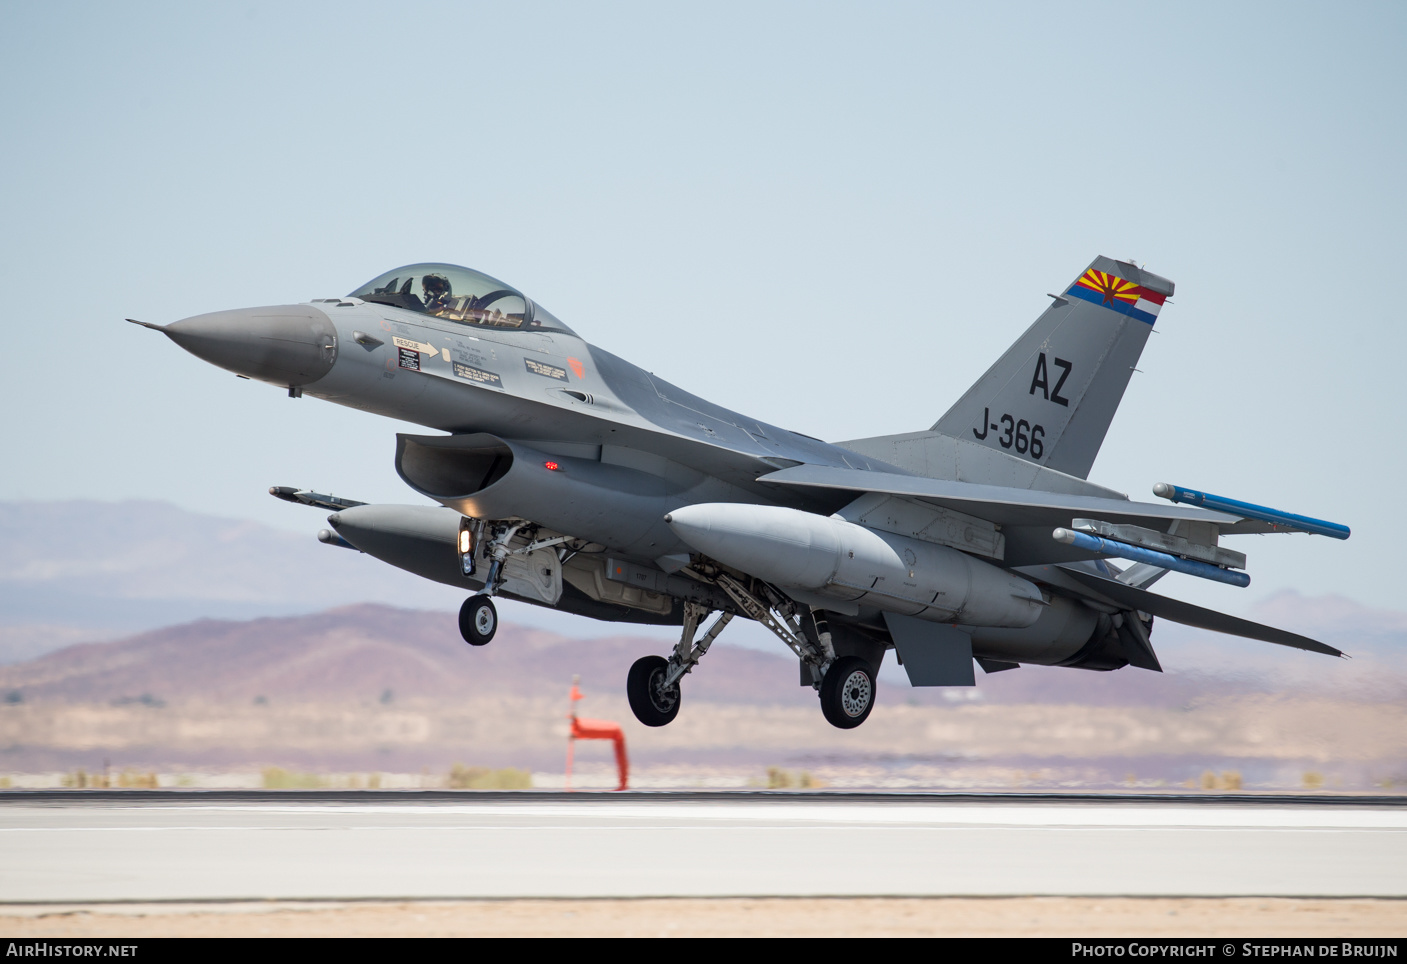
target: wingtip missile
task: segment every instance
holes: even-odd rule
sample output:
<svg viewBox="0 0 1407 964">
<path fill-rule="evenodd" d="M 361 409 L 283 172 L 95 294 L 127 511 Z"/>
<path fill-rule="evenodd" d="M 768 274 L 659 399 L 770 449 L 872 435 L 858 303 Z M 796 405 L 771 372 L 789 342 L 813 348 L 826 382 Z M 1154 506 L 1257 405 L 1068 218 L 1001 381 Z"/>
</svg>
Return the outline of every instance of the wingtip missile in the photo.
<svg viewBox="0 0 1407 964">
<path fill-rule="evenodd" d="M 1177 503 L 1192 505 L 1269 523 L 1287 530 L 1321 535 L 1346 541 L 1352 532 L 1348 526 L 1211 494 L 1163 482 L 1153 485 L 1153 495 Z"/>
<path fill-rule="evenodd" d="M 333 510 L 360 506 L 366 503 L 288 486 L 271 486 L 268 491 L 275 498 L 292 503 Z"/>
<path fill-rule="evenodd" d="M 353 545 L 336 533 L 328 529 L 323 529 L 318 532 L 317 537 L 321 543 L 360 551 Z"/>
<path fill-rule="evenodd" d="M 1052 536 L 1056 541 L 1082 550 L 1120 558 L 1198 577 L 1244 588 L 1250 584 L 1250 576 L 1246 573 L 1233 571 L 1208 563 L 1187 559 L 1168 553 L 1110 539 L 1080 531 L 1061 527 L 1053 529 Z"/>
</svg>

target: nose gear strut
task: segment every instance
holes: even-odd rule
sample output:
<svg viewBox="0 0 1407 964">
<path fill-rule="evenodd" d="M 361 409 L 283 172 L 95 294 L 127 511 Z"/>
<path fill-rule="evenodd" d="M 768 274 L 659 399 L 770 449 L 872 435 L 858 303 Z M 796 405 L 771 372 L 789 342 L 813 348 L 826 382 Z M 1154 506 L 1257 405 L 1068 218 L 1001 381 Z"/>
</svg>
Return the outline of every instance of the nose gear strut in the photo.
<svg viewBox="0 0 1407 964">
<path fill-rule="evenodd" d="M 503 582 L 502 570 L 507 558 L 514 552 L 508 547 L 511 540 L 525 524 L 520 523 L 510 527 L 504 532 L 495 536 L 486 548 L 484 554 L 492 559 L 485 577 L 484 593 L 490 596 L 496 595 Z"/>
<path fill-rule="evenodd" d="M 518 523 L 501 532 L 493 538 L 484 549 L 484 555 L 491 560 L 485 579 L 484 593 L 491 596 L 498 593 L 505 579 L 503 572 L 504 565 L 510 556 L 523 555 L 542 549 L 554 547 L 572 541 L 572 536 L 560 536 L 534 540 L 531 536 L 536 533 L 537 528 L 528 523 Z M 511 541 L 524 527 L 528 527 L 527 544 L 515 548 L 510 548 Z"/>
</svg>

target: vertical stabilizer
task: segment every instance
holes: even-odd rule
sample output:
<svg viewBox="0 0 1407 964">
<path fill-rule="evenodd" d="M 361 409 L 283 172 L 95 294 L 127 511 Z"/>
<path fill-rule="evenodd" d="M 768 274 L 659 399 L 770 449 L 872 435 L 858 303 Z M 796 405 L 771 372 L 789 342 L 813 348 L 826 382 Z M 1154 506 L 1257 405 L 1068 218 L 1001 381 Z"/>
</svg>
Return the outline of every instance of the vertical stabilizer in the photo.
<svg viewBox="0 0 1407 964">
<path fill-rule="evenodd" d="M 1099 257 L 1071 284 L 971 389 L 932 427 L 934 432 L 975 442 L 1080 478 L 1086 479 L 1162 305 L 1174 293 L 1174 283 L 1132 264 Z"/>
</svg>

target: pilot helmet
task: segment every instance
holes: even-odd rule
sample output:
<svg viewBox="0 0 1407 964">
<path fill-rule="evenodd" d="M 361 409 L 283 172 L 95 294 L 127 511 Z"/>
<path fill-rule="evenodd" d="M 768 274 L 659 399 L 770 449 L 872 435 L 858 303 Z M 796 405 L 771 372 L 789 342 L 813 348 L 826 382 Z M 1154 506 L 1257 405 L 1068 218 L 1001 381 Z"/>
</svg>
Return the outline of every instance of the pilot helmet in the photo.
<svg viewBox="0 0 1407 964">
<path fill-rule="evenodd" d="M 433 301 L 448 298 L 452 293 L 452 286 L 448 279 L 443 275 L 436 273 L 423 275 L 421 281 L 423 290 L 427 299 Z"/>
</svg>

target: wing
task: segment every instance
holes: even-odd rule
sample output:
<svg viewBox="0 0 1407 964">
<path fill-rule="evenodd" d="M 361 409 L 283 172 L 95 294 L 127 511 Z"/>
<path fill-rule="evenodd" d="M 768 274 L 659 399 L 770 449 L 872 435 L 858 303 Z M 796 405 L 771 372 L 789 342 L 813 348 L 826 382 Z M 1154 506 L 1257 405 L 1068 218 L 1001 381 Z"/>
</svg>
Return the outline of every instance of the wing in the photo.
<svg viewBox="0 0 1407 964">
<path fill-rule="evenodd" d="M 757 481 L 787 486 L 846 490 L 858 493 L 878 493 L 913 498 L 981 518 L 994 524 L 1022 526 L 1068 526 L 1074 518 L 1096 517 L 1106 521 L 1164 528 L 1173 520 L 1208 522 L 1221 526 L 1238 522 L 1239 516 L 1189 506 L 1140 503 L 1125 499 L 1055 493 L 1046 491 L 927 478 L 890 473 L 805 464 L 765 474 Z"/>
</svg>

